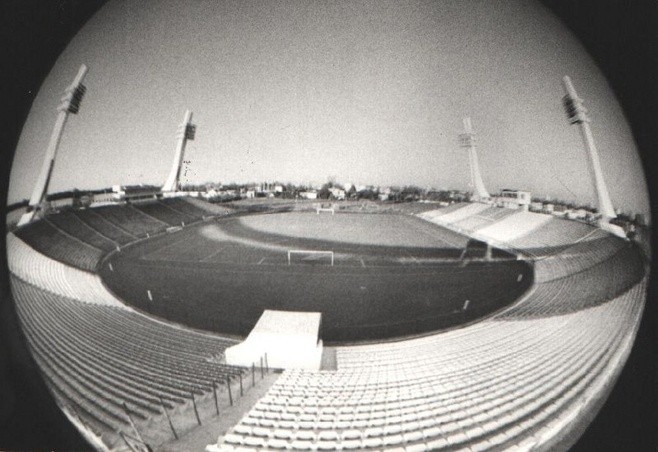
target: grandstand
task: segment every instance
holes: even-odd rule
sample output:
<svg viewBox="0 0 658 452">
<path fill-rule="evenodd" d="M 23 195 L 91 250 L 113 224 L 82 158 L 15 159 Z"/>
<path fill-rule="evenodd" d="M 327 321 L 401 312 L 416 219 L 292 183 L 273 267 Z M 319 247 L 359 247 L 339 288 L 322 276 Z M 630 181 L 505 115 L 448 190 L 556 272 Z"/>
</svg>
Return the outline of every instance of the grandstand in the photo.
<svg viewBox="0 0 658 452">
<path fill-rule="evenodd" d="M 573 314 L 526 320 L 506 317 L 496 318 L 469 328 L 438 336 L 389 344 L 340 348 L 337 353 L 338 372 L 286 371 L 264 398 L 248 412 L 234 428 L 220 439 L 219 449 L 260 448 L 303 450 L 353 450 L 403 447 L 407 450 L 436 450 L 442 448 L 480 450 L 515 447 L 526 449 L 555 441 L 556 435 L 581 413 L 582 401 L 594 396 L 608 381 L 629 349 L 635 325 L 641 312 L 644 282 L 597 308 L 581 308 Z"/>
<path fill-rule="evenodd" d="M 329 349 L 335 356 L 332 370 L 309 371 L 285 370 L 254 406 L 229 416 L 240 421 L 224 426 L 208 450 L 345 450 L 378 449 L 432 450 L 444 448 L 478 450 L 517 448 L 547 450 L 567 437 L 571 430 L 588 418 L 608 392 L 629 352 L 644 305 L 646 262 L 636 245 L 585 224 L 480 204 L 463 203 L 440 209 L 420 209 L 414 217 L 426 220 L 428 227 L 448 228 L 516 252 L 533 266 L 533 285 L 511 305 L 467 325 L 438 332 L 364 344 L 337 344 Z M 164 232 L 173 224 L 189 224 L 232 210 L 189 199 L 165 198 L 144 203 L 77 210 L 64 210 L 27 225 L 6 236 L 12 289 L 22 327 L 35 359 L 58 403 L 73 416 L 92 444 L 99 449 L 126 450 L 127 436 L 149 445 L 176 444 L 171 424 L 182 437 L 195 434 L 197 404 L 204 422 L 216 422 L 213 405 L 214 389 L 226 400 L 228 378 L 235 382 L 251 370 L 223 364 L 224 350 L 238 341 L 232 336 L 202 332 L 141 313 L 110 292 L 97 272 L 100 262 L 127 245 L 157 241 L 165 244 L 179 235 Z M 286 219 L 284 215 L 264 223 L 252 216 L 244 240 L 255 240 L 257 230 Z M 316 221 L 348 221 L 342 212 Z M 303 269 L 352 268 L 337 261 L 337 266 L 298 267 Z"/>
<path fill-rule="evenodd" d="M 80 219 L 73 210 L 65 210 L 58 215 L 51 215 L 45 220 L 51 223 L 55 227 L 70 236 L 75 237 L 96 248 L 106 252 L 114 250 L 120 243 L 104 235 L 90 226 Z"/>
<path fill-rule="evenodd" d="M 73 213 L 80 221 L 94 230 L 99 234 L 113 241 L 119 245 L 123 245 L 134 241 L 137 237 L 124 229 L 120 226 L 117 226 L 107 220 L 94 209 L 87 209 L 83 210 L 74 210 Z"/>
<path fill-rule="evenodd" d="M 106 220 L 136 237 L 144 237 L 148 235 L 153 235 L 162 232 L 167 228 L 168 224 L 145 213 L 129 204 L 118 207 L 116 206 L 102 206 L 95 209 L 94 211 Z"/>
<path fill-rule="evenodd" d="M 153 420 L 161 417 L 163 404 L 169 410 L 188 406 L 191 393 L 208 398 L 216 386 L 225 386 L 227 380 L 241 377 L 247 370 L 226 365 L 211 359 L 237 341 L 190 330 L 158 321 L 132 310 L 106 290 L 98 276 L 60 263 L 37 252 L 11 233 L 7 241 L 12 287 L 23 329 L 37 362 L 43 371 L 49 386 L 60 403 L 73 411 L 88 429 L 86 433 L 99 438 L 101 443 L 110 448 L 121 445 L 118 432 L 134 435 L 130 422 L 137 422 L 137 430 L 145 441 L 158 444 L 169 438 L 169 433 L 149 427 Z"/>
</svg>

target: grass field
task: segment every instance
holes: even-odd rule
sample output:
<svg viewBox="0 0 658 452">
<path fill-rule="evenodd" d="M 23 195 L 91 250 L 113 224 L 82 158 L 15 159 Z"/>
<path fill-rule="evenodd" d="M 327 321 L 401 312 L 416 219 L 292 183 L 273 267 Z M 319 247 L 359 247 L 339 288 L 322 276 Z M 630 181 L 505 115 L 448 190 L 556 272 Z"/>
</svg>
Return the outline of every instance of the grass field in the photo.
<svg viewBox="0 0 658 452">
<path fill-rule="evenodd" d="M 468 238 L 408 215 L 343 213 L 318 215 L 309 211 L 229 217 L 186 228 L 182 231 L 145 241 L 114 255 L 101 269 L 101 274 L 109 287 L 126 301 L 145 311 L 196 327 L 230 334 L 247 335 L 264 309 L 318 311 L 323 313 L 322 338 L 329 342 L 372 340 L 416 334 L 446 328 L 485 316 L 516 300 L 532 283 L 532 269 L 526 263 L 513 260 L 464 262 L 459 260 Z M 328 257 L 319 255 L 297 256 L 289 266 L 286 252 L 291 249 L 334 251 L 335 265 L 330 267 Z M 146 295 L 151 290 L 152 302 Z M 462 309 L 468 299 L 468 309 Z"/>
<path fill-rule="evenodd" d="M 318 214 L 307 212 L 291 212 L 287 213 L 252 215 L 222 219 L 200 227 L 197 234 L 183 234 L 173 240 L 166 238 L 163 245 L 153 244 L 139 254 L 139 259 L 175 262 L 209 262 L 243 264 L 274 265 L 287 263 L 287 251 L 292 249 L 303 250 L 332 251 L 336 254 L 335 264 L 343 266 L 394 265 L 415 264 L 445 260 L 459 257 L 468 240 L 464 236 L 435 226 L 415 217 L 389 214 Z M 325 262 L 319 256 L 306 256 L 305 262 Z"/>
</svg>

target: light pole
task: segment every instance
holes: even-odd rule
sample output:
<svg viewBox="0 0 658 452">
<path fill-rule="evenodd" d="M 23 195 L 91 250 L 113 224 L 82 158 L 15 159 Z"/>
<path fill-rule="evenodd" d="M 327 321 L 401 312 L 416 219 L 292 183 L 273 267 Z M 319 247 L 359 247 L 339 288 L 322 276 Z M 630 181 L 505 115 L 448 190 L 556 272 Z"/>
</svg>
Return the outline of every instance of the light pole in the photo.
<svg viewBox="0 0 658 452">
<path fill-rule="evenodd" d="M 473 131 L 470 117 L 463 118 L 464 132 L 459 135 L 461 147 L 468 149 L 469 157 L 469 162 L 471 177 L 471 182 L 475 192 L 475 197 L 477 201 L 481 201 L 490 197 L 490 196 L 484 185 L 480 172 L 475 143 L 475 134 Z"/>
<path fill-rule="evenodd" d="M 57 108 L 58 114 L 56 122 L 52 132 L 45 156 L 42 168 L 38 178 L 29 202 L 28 211 L 23 215 L 18 223 L 19 226 L 30 222 L 41 208 L 46 198 L 47 193 L 54 166 L 56 156 L 59 145 L 69 113 L 77 114 L 79 110 L 81 101 L 86 91 L 86 87 L 82 83 L 87 72 L 87 66 L 82 64 L 73 82 L 65 91 L 65 96 L 61 99 L 62 103 Z"/>
<path fill-rule="evenodd" d="M 184 117 L 183 123 L 179 126 L 176 138 L 177 140 L 175 154 L 173 164 L 168 177 L 162 188 L 162 192 L 175 192 L 179 190 L 180 184 L 180 174 L 187 140 L 194 140 L 195 136 L 196 126 L 191 123 L 192 113 L 190 110 L 186 110 Z"/>
<path fill-rule="evenodd" d="M 602 217 L 600 222 L 607 223 L 616 216 L 604 179 L 597 150 L 594 141 L 589 124 L 590 120 L 587 114 L 587 110 L 583 105 L 582 99 L 578 97 L 570 78 L 564 75 L 563 82 L 566 94 L 563 98 L 563 102 L 568 119 L 571 124 L 579 124 L 581 133 L 588 156 L 590 170 L 592 177 L 597 200 L 597 207 Z"/>
</svg>

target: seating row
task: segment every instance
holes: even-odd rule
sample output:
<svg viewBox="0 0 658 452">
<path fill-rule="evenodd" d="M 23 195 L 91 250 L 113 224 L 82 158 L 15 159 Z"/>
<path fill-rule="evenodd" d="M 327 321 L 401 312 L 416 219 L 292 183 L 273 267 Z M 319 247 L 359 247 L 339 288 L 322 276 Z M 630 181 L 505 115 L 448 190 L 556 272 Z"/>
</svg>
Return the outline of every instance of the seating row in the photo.
<svg viewBox="0 0 658 452">
<path fill-rule="evenodd" d="M 154 417 L 162 416 L 162 402 L 167 409 L 174 410 L 188 402 L 191 392 L 201 396 L 212 391 L 215 384 L 221 387 L 227 381 L 245 373 L 245 369 L 227 365 L 210 358 L 220 355 L 235 341 L 207 334 L 198 333 L 159 322 L 132 311 L 114 306 L 82 302 L 52 293 L 24 281 L 12 273 L 11 278 L 12 291 L 23 330 L 36 361 L 43 370 L 49 384 L 65 405 L 72 406 L 85 423 L 99 427 L 106 440 L 116 442 L 118 431 L 130 432 L 130 422 L 124 408 L 125 403 L 134 421 L 138 423 L 142 435 L 148 438 Z"/>
</svg>

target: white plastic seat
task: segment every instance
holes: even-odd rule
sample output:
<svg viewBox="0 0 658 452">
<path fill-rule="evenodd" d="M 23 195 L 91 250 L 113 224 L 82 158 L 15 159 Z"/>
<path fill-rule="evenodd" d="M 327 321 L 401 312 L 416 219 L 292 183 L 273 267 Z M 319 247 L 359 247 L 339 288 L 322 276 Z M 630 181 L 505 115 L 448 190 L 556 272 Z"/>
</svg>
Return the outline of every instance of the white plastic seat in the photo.
<svg viewBox="0 0 658 452">
<path fill-rule="evenodd" d="M 244 438 L 243 445 L 260 448 L 264 448 L 266 446 L 266 442 L 264 438 L 258 437 L 249 436 Z"/>
<path fill-rule="evenodd" d="M 362 436 L 362 432 L 361 430 L 353 429 L 348 429 L 350 430 L 345 430 L 341 433 L 341 437 L 343 441 L 351 439 L 360 439 Z"/>
<path fill-rule="evenodd" d="M 314 445 L 311 441 L 299 440 L 294 440 L 290 445 L 291 449 L 294 450 L 312 450 L 314 449 Z"/>
<path fill-rule="evenodd" d="M 391 424 L 389 425 L 385 425 L 383 428 L 384 435 L 388 435 L 399 434 L 402 430 L 401 425 L 399 424 Z"/>
<path fill-rule="evenodd" d="M 262 437 L 269 437 L 271 433 L 271 431 L 267 428 L 258 426 L 252 428 L 252 434 L 253 436 Z"/>
<path fill-rule="evenodd" d="M 393 435 L 384 436 L 383 438 L 383 442 L 384 446 L 388 446 L 399 445 L 403 443 L 404 441 L 404 437 L 400 434 L 395 434 Z"/>
<path fill-rule="evenodd" d="M 414 444 L 409 444 L 404 447 L 405 452 L 425 452 L 429 450 L 427 446 L 423 443 L 418 443 Z"/>
<path fill-rule="evenodd" d="M 366 438 L 383 436 L 384 432 L 383 428 L 377 427 L 371 427 L 366 429 L 363 433 L 363 437 Z"/>
<path fill-rule="evenodd" d="M 335 441 L 330 441 L 326 440 L 328 441 L 318 441 L 316 444 L 316 449 L 319 450 L 331 451 L 340 450 L 339 444 Z"/>
<path fill-rule="evenodd" d="M 242 424 L 238 424 L 233 428 L 233 432 L 240 435 L 247 436 L 252 434 L 252 429 L 250 426 Z"/>
<path fill-rule="evenodd" d="M 333 423 L 333 427 L 337 430 L 341 430 L 348 429 L 352 427 L 352 423 L 350 421 L 344 420 L 338 420 Z"/>
<path fill-rule="evenodd" d="M 339 438 L 339 434 L 334 430 L 326 430 L 324 431 L 320 431 L 317 436 L 318 440 L 327 441 L 337 441 Z"/>
<path fill-rule="evenodd" d="M 419 441 L 421 441 L 424 439 L 423 434 L 419 431 L 415 430 L 417 431 L 412 431 L 403 433 L 403 435 L 405 443 L 411 443 Z"/>
<path fill-rule="evenodd" d="M 282 439 L 272 438 L 267 441 L 267 448 L 270 449 L 279 450 L 283 450 L 287 449 L 288 444 L 287 441 L 286 441 Z"/>
<path fill-rule="evenodd" d="M 261 419 L 257 422 L 260 427 L 269 428 L 273 428 L 277 425 L 277 421 L 270 419 Z"/>
<path fill-rule="evenodd" d="M 299 429 L 309 430 L 313 430 L 315 427 L 315 422 L 311 421 L 300 421 L 296 423 Z"/>
<path fill-rule="evenodd" d="M 431 440 L 426 442 L 426 443 L 428 450 L 437 450 L 445 448 L 449 445 L 445 438 L 441 437 L 438 437 Z"/>
<path fill-rule="evenodd" d="M 294 435 L 295 440 L 300 440 L 315 441 L 316 437 L 316 435 L 313 431 L 309 430 L 298 430 Z"/>
<path fill-rule="evenodd" d="M 348 440 L 343 440 L 341 443 L 343 450 L 358 450 L 363 448 L 363 446 L 361 440 L 355 439 L 350 439 Z"/>
<path fill-rule="evenodd" d="M 283 429 L 277 429 L 273 431 L 273 437 L 277 439 L 287 440 L 291 440 L 294 436 L 292 431 Z"/>
<path fill-rule="evenodd" d="M 367 438 L 363 439 L 362 443 L 364 447 L 371 448 L 377 448 L 382 446 L 382 438 L 380 437 L 369 437 L 371 438 Z"/>
<path fill-rule="evenodd" d="M 244 437 L 240 435 L 232 433 L 228 433 L 224 436 L 223 441 L 223 443 L 234 445 L 239 445 L 243 443 L 243 441 Z"/>
</svg>

